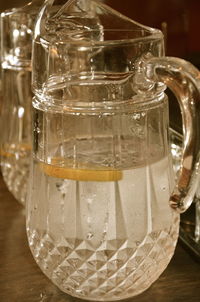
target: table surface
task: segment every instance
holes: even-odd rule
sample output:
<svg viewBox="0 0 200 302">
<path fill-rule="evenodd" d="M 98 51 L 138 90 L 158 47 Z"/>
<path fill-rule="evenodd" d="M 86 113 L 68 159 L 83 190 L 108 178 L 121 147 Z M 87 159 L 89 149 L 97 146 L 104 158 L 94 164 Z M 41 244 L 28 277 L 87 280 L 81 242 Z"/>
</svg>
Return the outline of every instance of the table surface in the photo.
<svg viewBox="0 0 200 302">
<path fill-rule="evenodd" d="M 28 247 L 25 228 L 25 210 L 14 198 L 8 191 L 0 175 L 0 302 L 59 302 L 82 301 L 71 297 L 63 293 L 55 286 L 51 282 L 40 270 L 37 266 Z M 166 270 L 154 284 L 147 291 L 140 295 L 130 299 L 133 302 L 200 302 L 200 263 L 196 261 L 180 243 L 178 243 L 174 256 Z"/>
</svg>

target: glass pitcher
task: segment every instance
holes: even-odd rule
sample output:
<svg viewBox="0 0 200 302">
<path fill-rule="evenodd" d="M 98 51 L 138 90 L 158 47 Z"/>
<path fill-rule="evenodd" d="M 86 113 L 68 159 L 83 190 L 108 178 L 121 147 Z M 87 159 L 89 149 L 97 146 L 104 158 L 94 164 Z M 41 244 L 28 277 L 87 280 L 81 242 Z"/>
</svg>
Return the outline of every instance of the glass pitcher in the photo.
<svg viewBox="0 0 200 302">
<path fill-rule="evenodd" d="M 63 291 L 73 296 L 90 300 L 108 301 L 128 298 L 137 295 L 145 290 L 157 279 L 167 266 L 174 252 L 179 232 L 179 213 L 187 209 L 192 201 L 197 185 L 200 146 L 199 123 L 200 112 L 199 107 L 199 72 L 190 64 L 180 59 L 164 57 L 163 35 L 159 30 L 143 26 L 125 17 L 98 1 L 69 1 L 61 7 L 53 0 L 47 2 L 40 12 L 35 29 L 33 52 L 33 88 L 35 96 L 33 102 L 33 156 L 27 206 L 27 231 L 30 248 L 37 263 L 43 272 Z M 184 151 L 178 180 L 175 184 L 168 138 L 168 101 L 165 92 L 166 84 L 174 91 L 180 104 L 183 116 L 184 140 Z"/>
<path fill-rule="evenodd" d="M 4 180 L 8 188 L 15 198 L 23 204 L 25 203 L 27 188 L 27 182 L 29 174 L 29 167 L 32 141 L 31 136 L 31 104 L 33 95 L 31 89 L 31 64 L 32 42 L 32 37 L 35 20 L 43 0 L 34 0 L 20 8 L 16 8 L 6 11 L 1 14 L 1 40 L 2 44 L 1 55 L 2 79 L 2 85 L 1 120 L 1 136 L 0 143 L 1 169 Z"/>
</svg>

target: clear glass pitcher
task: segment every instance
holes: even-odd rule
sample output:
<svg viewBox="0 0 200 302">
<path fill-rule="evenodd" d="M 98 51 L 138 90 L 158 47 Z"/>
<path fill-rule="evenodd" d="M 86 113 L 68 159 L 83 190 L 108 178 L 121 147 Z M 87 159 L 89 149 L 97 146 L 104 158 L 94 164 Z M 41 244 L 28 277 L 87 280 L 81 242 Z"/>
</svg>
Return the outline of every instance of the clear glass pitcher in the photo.
<svg viewBox="0 0 200 302">
<path fill-rule="evenodd" d="M 31 104 L 33 95 L 31 89 L 31 64 L 32 42 L 32 37 L 35 20 L 43 0 L 34 0 L 20 8 L 16 8 L 6 11 L 1 14 L 1 40 L 2 44 L 1 55 L 2 79 L 2 98 L 0 115 L 1 121 L 1 127 L 0 150 L 2 175 L 7 186 L 17 200 L 24 204 L 25 202 L 27 190 L 27 183 L 29 172 L 29 168 L 31 149 Z"/>
<path fill-rule="evenodd" d="M 58 5 L 57 1 L 49 0 L 40 12 L 36 25 L 33 49 L 33 87 L 35 96 L 33 102 L 33 157 L 27 207 L 27 231 L 30 248 L 37 263 L 45 274 L 63 291 L 73 296 L 90 300 L 119 300 L 139 294 L 148 288 L 166 268 L 174 252 L 179 230 L 179 213 L 185 210 L 192 201 L 197 184 L 200 143 L 199 138 L 200 97 L 199 92 L 199 72 L 190 64 L 180 59 L 164 57 L 163 37 L 161 31 L 140 25 L 97 1 L 69 1 L 63 6 Z M 166 84 L 174 91 L 180 104 L 183 116 L 184 140 L 184 151 L 178 180 L 175 184 L 168 138 L 168 101 L 165 92 Z"/>
</svg>

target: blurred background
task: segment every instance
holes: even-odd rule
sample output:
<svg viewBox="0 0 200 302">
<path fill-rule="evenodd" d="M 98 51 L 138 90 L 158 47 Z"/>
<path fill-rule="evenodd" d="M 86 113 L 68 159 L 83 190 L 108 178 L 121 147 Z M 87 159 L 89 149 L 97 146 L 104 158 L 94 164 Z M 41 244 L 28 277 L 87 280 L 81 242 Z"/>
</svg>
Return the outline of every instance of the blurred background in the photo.
<svg viewBox="0 0 200 302">
<path fill-rule="evenodd" d="M 200 0 L 166 0 L 164 1 L 158 0 L 104 0 L 104 2 L 129 17 L 145 25 L 146 25 L 162 29 L 166 35 L 166 55 L 177 56 L 190 60 L 200 68 L 200 33 L 199 35 L 200 27 Z M 14 7 L 18 7 L 30 2 L 27 0 L 0 0 L 0 11 L 2 11 Z"/>
<path fill-rule="evenodd" d="M 162 30 L 165 36 L 166 48 L 166 55 L 173 56 L 177 56 L 185 59 L 193 63 L 196 67 L 200 68 L 200 33 L 199 35 L 200 27 L 200 0 L 164 0 L 166 1 L 157 0 L 103 0 L 104 2 L 125 15 L 145 25 L 158 28 Z M 170 121 L 173 127 L 174 128 L 181 131 L 181 119 L 178 105 L 170 91 L 167 91 L 170 101 L 170 112 L 172 112 L 172 117 Z M 30 1 L 24 0 L 0 0 L 0 12 L 13 7 L 19 7 L 28 3 Z"/>
</svg>

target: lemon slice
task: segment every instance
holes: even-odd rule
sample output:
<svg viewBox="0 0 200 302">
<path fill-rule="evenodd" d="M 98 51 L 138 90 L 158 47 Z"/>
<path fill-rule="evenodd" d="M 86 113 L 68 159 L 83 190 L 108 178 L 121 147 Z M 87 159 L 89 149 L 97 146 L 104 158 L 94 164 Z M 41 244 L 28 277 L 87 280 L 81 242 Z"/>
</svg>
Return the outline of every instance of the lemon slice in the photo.
<svg viewBox="0 0 200 302">
<path fill-rule="evenodd" d="M 9 152 L 7 152 L 1 149 L 0 152 L 0 156 L 5 157 L 12 157 L 15 155 L 13 153 Z"/>
<path fill-rule="evenodd" d="M 14 157 L 16 153 L 22 152 L 25 151 L 29 151 L 31 150 L 31 146 L 29 144 L 25 143 L 20 143 L 22 144 L 5 144 L 0 150 L 0 156 L 5 157 Z"/>
<path fill-rule="evenodd" d="M 59 167 L 59 166 L 48 164 L 42 163 L 40 164 L 44 173 L 49 176 L 57 178 L 67 179 L 81 181 L 118 181 L 122 179 L 122 171 L 118 170 L 112 170 L 104 169 L 106 170 L 82 168 L 84 169 L 75 168 Z"/>
</svg>

